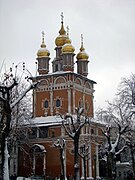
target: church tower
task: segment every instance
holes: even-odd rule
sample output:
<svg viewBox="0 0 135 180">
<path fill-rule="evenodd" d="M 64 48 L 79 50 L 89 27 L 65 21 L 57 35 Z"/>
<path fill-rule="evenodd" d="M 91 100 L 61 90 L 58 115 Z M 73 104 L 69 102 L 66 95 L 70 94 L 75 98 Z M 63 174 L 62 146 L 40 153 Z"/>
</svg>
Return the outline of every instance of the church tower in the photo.
<svg viewBox="0 0 135 180">
<path fill-rule="evenodd" d="M 83 38 L 81 35 L 81 46 L 80 51 L 77 55 L 77 73 L 74 72 L 74 60 L 75 52 L 74 54 L 75 49 L 71 43 L 69 36 L 69 30 L 67 27 L 67 32 L 65 31 L 63 23 L 63 12 L 61 15 L 61 28 L 59 32 L 59 36 L 55 39 L 56 49 L 55 47 L 56 53 L 56 57 L 53 59 L 52 64 L 53 68 L 53 72 L 49 72 L 49 66 L 50 54 L 45 45 L 44 40 L 44 33 L 42 33 L 42 42 L 41 47 L 38 51 L 37 55 L 39 76 L 37 76 L 32 80 L 40 82 L 38 88 L 34 90 L 33 96 L 34 102 L 34 117 L 47 116 L 54 116 L 59 113 L 63 114 L 67 113 L 75 114 L 75 108 L 80 106 L 84 108 L 88 116 L 93 117 L 93 100 L 94 86 L 95 82 L 87 78 L 88 72 L 88 57 L 89 57 L 85 51 L 83 44 Z"/>
<path fill-rule="evenodd" d="M 69 33 L 68 32 L 69 28 L 67 26 L 67 38 L 64 45 L 63 45 L 61 54 L 63 61 L 63 71 L 72 71 L 73 73 L 74 69 L 74 57 L 75 53 L 74 55 L 75 48 L 72 46 L 71 41 L 69 37 Z"/>
<path fill-rule="evenodd" d="M 44 32 L 42 32 L 42 42 L 41 47 L 38 51 L 37 54 L 38 68 L 39 75 L 47 74 L 49 71 L 49 64 L 50 56 L 49 58 L 50 53 L 47 49 L 45 44 L 44 41 Z"/>
<path fill-rule="evenodd" d="M 56 56 L 53 61 L 52 64 L 53 68 L 52 66 L 53 72 L 62 71 L 63 69 L 63 62 L 61 54 L 62 46 L 66 43 L 67 37 L 68 39 L 66 32 L 64 28 L 63 18 L 63 16 L 64 18 L 63 13 L 61 13 L 61 29 L 59 31 L 59 35 L 55 40 L 56 47 L 55 48 L 56 52 Z"/>
<path fill-rule="evenodd" d="M 88 55 L 85 51 L 85 49 L 83 45 L 83 37 L 81 34 L 81 46 L 80 51 L 77 55 L 77 73 L 87 77 L 88 73 L 88 63 L 89 61 L 88 60 L 89 56 Z"/>
</svg>

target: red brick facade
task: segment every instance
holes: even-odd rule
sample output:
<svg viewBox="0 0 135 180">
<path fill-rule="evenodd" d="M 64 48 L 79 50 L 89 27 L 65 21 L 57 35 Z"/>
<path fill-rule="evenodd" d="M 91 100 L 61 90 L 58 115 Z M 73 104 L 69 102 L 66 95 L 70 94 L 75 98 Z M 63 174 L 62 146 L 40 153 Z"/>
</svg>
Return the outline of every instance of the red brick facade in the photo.
<svg viewBox="0 0 135 180">
<path fill-rule="evenodd" d="M 26 176 L 39 175 L 55 177 L 59 177 L 61 173 L 60 158 L 59 151 L 54 145 L 58 138 L 64 138 L 66 142 L 65 159 L 65 167 L 67 176 L 74 176 L 74 149 L 72 140 L 68 136 L 62 126 L 61 122 L 57 122 L 57 115 L 60 114 L 65 115 L 63 114 L 69 113 L 75 116 L 75 107 L 84 107 L 84 116 L 86 115 L 91 119 L 93 116 L 93 100 L 94 86 L 95 82 L 87 78 L 88 70 L 88 55 L 85 53 L 82 40 L 80 51 L 77 56 L 77 73 L 74 72 L 74 49 L 69 41 L 68 36 L 64 30 L 63 21 L 59 32 L 60 34 L 56 39 L 56 56 L 53 61 L 53 72 L 49 74 L 49 52 L 46 48 L 43 36 L 41 47 L 37 54 L 38 68 L 39 76 L 34 77 L 33 81 L 40 81 L 38 88 L 33 90 L 33 111 L 34 119 L 30 121 L 35 123 L 33 124 L 31 129 L 31 133 L 27 132 L 29 140 L 29 146 L 23 145 L 22 144 L 23 148 L 18 152 L 20 153 L 19 158 L 19 175 Z M 98 157 L 94 161 L 94 154 L 98 155 L 98 146 L 103 140 L 102 134 L 100 129 L 101 125 L 93 122 L 90 123 L 90 124 L 83 127 L 80 138 L 80 145 L 83 143 L 90 146 L 90 156 L 87 162 L 87 177 L 91 178 L 95 176 L 99 177 L 99 172 Z M 80 176 L 83 177 L 83 167 L 81 157 L 80 160 Z M 52 118 L 52 121 L 49 120 Z M 41 119 L 43 120 L 41 123 Z M 94 174 L 96 171 L 96 175 Z"/>
</svg>

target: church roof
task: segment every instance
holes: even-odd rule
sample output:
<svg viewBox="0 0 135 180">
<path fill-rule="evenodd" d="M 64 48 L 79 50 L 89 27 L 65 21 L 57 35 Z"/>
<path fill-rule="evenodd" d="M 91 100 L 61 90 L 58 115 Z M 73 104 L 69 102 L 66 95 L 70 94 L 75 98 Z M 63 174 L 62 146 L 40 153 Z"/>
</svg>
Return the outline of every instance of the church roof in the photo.
<svg viewBox="0 0 135 180">
<path fill-rule="evenodd" d="M 57 116 L 48 116 L 44 117 L 36 117 L 29 120 L 29 122 L 26 122 L 26 125 L 34 126 L 32 125 L 37 126 L 39 126 L 37 127 L 42 126 L 47 126 L 60 125 L 61 124 L 63 119 Z"/>
<path fill-rule="evenodd" d="M 54 72 L 46 74 L 33 77 L 30 78 L 34 79 L 38 79 L 36 80 L 49 76 L 58 76 L 62 75 L 71 74 L 77 77 L 83 78 L 87 80 L 88 81 L 93 84 L 98 84 L 96 82 L 80 74 L 74 72 L 68 71 L 56 71 L 58 72 Z"/>
</svg>

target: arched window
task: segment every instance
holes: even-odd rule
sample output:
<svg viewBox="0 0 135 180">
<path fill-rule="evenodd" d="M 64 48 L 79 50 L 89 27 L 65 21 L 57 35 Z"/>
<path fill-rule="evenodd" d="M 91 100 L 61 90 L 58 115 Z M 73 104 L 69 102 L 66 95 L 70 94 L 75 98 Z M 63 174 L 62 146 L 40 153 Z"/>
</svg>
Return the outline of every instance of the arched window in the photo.
<svg viewBox="0 0 135 180">
<path fill-rule="evenodd" d="M 60 99 L 57 99 L 56 102 L 56 107 L 60 107 L 61 106 L 61 102 Z"/>
<path fill-rule="evenodd" d="M 48 100 L 45 100 L 44 103 L 44 108 L 48 108 L 49 105 Z"/>
</svg>

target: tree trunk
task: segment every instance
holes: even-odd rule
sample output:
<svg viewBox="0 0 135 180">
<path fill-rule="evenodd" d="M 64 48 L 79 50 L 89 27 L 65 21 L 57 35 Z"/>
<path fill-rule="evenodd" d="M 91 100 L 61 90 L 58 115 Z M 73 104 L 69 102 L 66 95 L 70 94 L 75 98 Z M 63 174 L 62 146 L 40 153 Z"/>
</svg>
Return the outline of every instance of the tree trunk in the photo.
<svg viewBox="0 0 135 180">
<path fill-rule="evenodd" d="M 61 176 L 62 180 L 65 180 L 65 175 L 64 162 L 64 153 L 63 155 L 64 152 L 63 151 L 65 150 L 61 149 L 60 148 L 60 152 L 61 166 L 61 174 L 62 178 Z"/>
<path fill-rule="evenodd" d="M 133 172 L 133 176 L 135 180 L 135 164 L 134 155 L 134 151 L 131 147 L 131 152 L 132 162 Z"/>
<path fill-rule="evenodd" d="M 5 139 L 5 143 L 4 156 L 4 169 L 3 176 L 3 180 L 9 180 L 9 168 L 8 159 L 9 157 L 7 145 L 7 139 Z"/>
<path fill-rule="evenodd" d="M 11 115 L 11 110 L 9 102 L 10 97 L 9 92 L 8 90 L 7 93 L 7 100 L 4 104 L 4 121 L 2 133 L 2 140 L 1 144 L 2 158 L 2 179 L 4 179 L 3 177 L 4 171 L 5 155 L 5 145 L 6 139 L 8 136 L 10 132 Z"/>
<path fill-rule="evenodd" d="M 113 157 L 112 153 L 109 153 L 107 157 L 107 178 L 110 179 L 108 178 L 112 179 L 112 169 L 113 161 Z"/>
<path fill-rule="evenodd" d="M 74 173 L 75 180 L 80 180 L 79 164 L 79 155 L 78 151 L 79 145 L 79 135 L 77 135 L 76 137 L 75 135 L 74 142 L 74 150 L 75 150 L 74 154 L 75 152 L 74 157 L 74 171 L 75 175 Z"/>
</svg>

